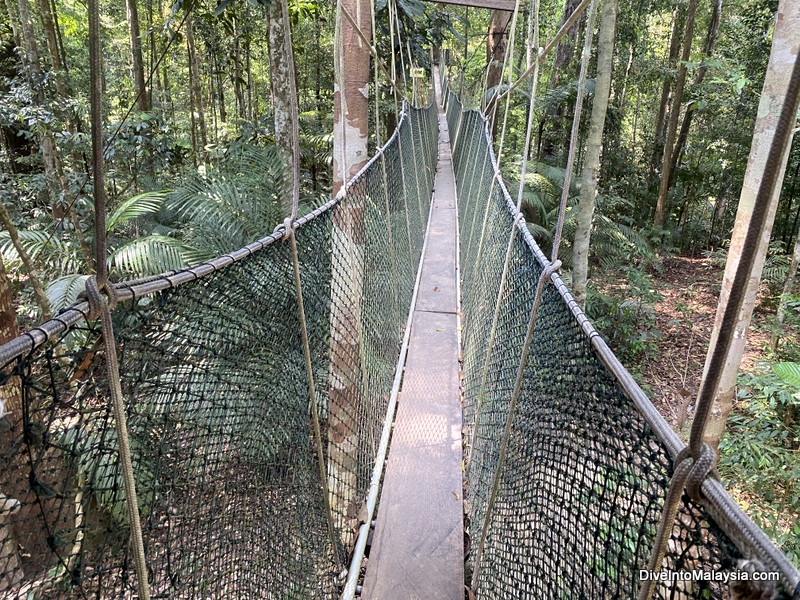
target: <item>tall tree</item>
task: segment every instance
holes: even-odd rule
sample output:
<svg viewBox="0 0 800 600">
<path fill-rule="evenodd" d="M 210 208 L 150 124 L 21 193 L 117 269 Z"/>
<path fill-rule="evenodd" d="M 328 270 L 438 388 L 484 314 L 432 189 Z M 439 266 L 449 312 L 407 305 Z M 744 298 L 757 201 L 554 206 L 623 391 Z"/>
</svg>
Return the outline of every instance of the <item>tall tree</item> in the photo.
<svg viewBox="0 0 800 600">
<path fill-rule="evenodd" d="M 341 295 L 332 302 L 331 321 L 331 386 L 329 398 L 330 425 L 328 455 L 329 488 L 331 495 L 331 505 L 345 544 L 353 541 L 354 531 L 347 528 L 348 520 L 356 516 L 362 498 L 357 498 L 357 468 L 352 451 L 360 442 L 356 418 L 361 374 L 363 281 L 364 241 L 363 226 L 364 202 L 355 197 L 353 201 L 346 201 L 333 217 L 332 262 L 346 283 L 346 292 L 340 289 L 334 292 Z M 365 41 L 372 38 L 372 0 L 338 0 L 334 52 L 334 110 L 333 195 L 338 194 L 347 181 L 368 162 L 370 51 Z M 350 18 L 360 26 L 361 36 L 354 28 Z"/>
<path fill-rule="evenodd" d="M 66 83 L 64 77 L 64 66 L 59 49 L 55 23 L 51 9 L 49 0 L 38 0 L 39 11 L 45 34 L 51 62 L 51 69 L 55 76 L 55 81 L 57 92 L 64 98 L 67 94 Z"/>
<path fill-rule="evenodd" d="M 592 220 L 595 208 L 603 135 L 609 99 L 613 69 L 613 52 L 618 4 L 617 0 L 604 0 L 598 39 L 598 53 L 595 91 L 584 163 L 573 249 L 573 264 L 572 281 L 573 295 L 581 307 L 585 306 L 589 254 Z"/>
<path fill-rule="evenodd" d="M 334 87 L 334 110 L 333 195 L 337 194 L 344 182 L 357 173 L 368 161 L 368 136 L 369 102 L 368 93 L 370 82 L 370 55 L 369 48 L 341 10 L 337 18 L 337 32 L 334 47 L 334 68 L 338 75 Z M 346 11 L 357 23 L 364 39 L 369 40 L 371 36 L 371 2 L 367 0 L 340 0 L 342 11 Z"/>
<path fill-rule="evenodd" d="M 205 160 L 205 149 L 208 144 L 208 140 L 203 99 L 203 89 L 200 75 L 199 58 L 197 52 L 194 35 L 194 27 L 193 18 L 190 13 L 186 20 L 186 37 L 190 79 L 190 92 L 193 102 L 193 114 L 198 125 L 200 140 L 199 138 L 200 149 L 195 148 L 195 154 Z"/>
<path fill-rule="evenodd" d="M 793 67 L 800 51 L 800 3 L 793 0 L 780 0 L 773 36 L 771 52 L 760 100 L 750 153 L 741 193 L 716 315 L 704 372 L 704 380 L 707 375 L 711 353 L 720 333 L 720 327 L 752 214 L 755 200 L 771 145 Z M 706 442 L 717 448 L 726 426 L 727 419 L 732 409 L 736 382 L 747 339 L 747 333 L 752 315 L 780 194 L 782 181 L 789 155 L 788 146 L 781 162 L 776 185 L 769 208 L 766 225 L 749 281 L 748 287 L 737 323 L 705 434 Z"/>
<path fill-rule="evenodd" d="M 504 62 L 506 57 L 508 37 L 508 28 L 512 15 L 510 11 L 492 10 L 488 27 L 486 57 L 487 62 L 485 90 L 486 106 L 486 114 L 491 126 L 493 136 L 497 130 L 497 104 L 494 99 L 496 95 L 496 88 L 502 83 Z"/>
<path fill-rule="evenodd" d="M 649 175 L 652 178 L 663 154 L 664 137 L 666 125 L 667 109 L 669 102 L 671 86 L 671 77 L 665 77 L 662 86 L 658 110 L 655 125 L 655 130 Z M 676 63 L 680 49 L 680 39 L 686 12 L 684 5 L 679 5 L 674 9 L 667 61 L 668 68 L 672 69 Z"/>
<path fill-rule="evenodd" d="M 142 48 L 137 0 L 126 0 L 127 16 L 129 30 L 131 61 L 132 78 L 134 83 L 134 90 L 138 111 L 145 112 L 149 111 L 149 96 L 145 88 L 145 81 Z"/>
<path fill-rule="evenodd" d="M 33 93 L 34 99 L 39 106 L 45 106 L 44 86 L 44 74 L 42 70 L 30 8 L 28 0 L 17 0 L 18 15 L 14 12 L 12 0 L 6 0 L 9 17 L 11 21 L 15 36 L 18 40 L 18 46 L 22 48 L 23 65 L 26 71 L 27 79 Z M 62 193 L 66 205 L 71 205 L 69 185 L 64 175 L 62 164 L 57 150 L 54 136 L 48 124 L 45 124 L 39 137 L 44 169 L 51 198 L 51 204 L 55 217 L 64 217 L 60 200 Z"/>
<path fill-rule="evenodd" d="M 672 154 L 670 168 L 670 187 L 674 182 L 676 168 L 687 142 L 692 120 L 696 109 L 696 103 L 690 103 L 685 109 L 680 131 Z M 703 50 L 704 56 L 709 59 L 712 57 L 719 31 L 721 19 L 722 0 L 715 0 Z M 708 64 L 704 61 L 699 67 L 692 83 L 693 87 L 698 88 L 703 82 L 708 69 Z"/>
<path fill-rule="evenodd" d="M 289 95 L 289 88 L 290 66 L 286 54 L 283 50 L 285 29 L 288 25 L 283 14 L 279 2 L 272 2 L 268 9 L 270 82 L 274 116 L 275 142 L 285 162 L 289 164 L 292 154 L 292 142 L 291 99 Z M 242 80 L 238 45 L 237 41 L 234 59 L 236 66 L 237 79 Z M 240 88 L 236 95 L 240 106 L 241 117 L 245 118 L 243 93 Z"/>
<path fill-rule="evenodd" d="M 667 211 L 667 195 L 669 187 L 672 153 L 676 135 L 687 72 L 687 64 L 690 57 L 695 21 L 695 16 L 697 5 L 697 0 L 689 0 L 687 11 L 682 54 L 669 119 L 664 147 L 658 194 L 653 224 L 654 230 L 662 229 L 666 221 Z"/>
</svg>

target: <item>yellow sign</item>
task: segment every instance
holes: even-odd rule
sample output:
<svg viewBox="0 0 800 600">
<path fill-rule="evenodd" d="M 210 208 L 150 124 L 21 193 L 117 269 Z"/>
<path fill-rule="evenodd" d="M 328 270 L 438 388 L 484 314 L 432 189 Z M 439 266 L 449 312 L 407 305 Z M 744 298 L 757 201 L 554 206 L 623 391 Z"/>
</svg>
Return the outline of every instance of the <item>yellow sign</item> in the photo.
<svg viewBox="0 0 800 600">
<path fill-rule="evenodd" d="M 412 68 L 411 69 L 411 77 L 414 78 L 425 78 L 425 68 L 414 67 Z"/>
</svg>

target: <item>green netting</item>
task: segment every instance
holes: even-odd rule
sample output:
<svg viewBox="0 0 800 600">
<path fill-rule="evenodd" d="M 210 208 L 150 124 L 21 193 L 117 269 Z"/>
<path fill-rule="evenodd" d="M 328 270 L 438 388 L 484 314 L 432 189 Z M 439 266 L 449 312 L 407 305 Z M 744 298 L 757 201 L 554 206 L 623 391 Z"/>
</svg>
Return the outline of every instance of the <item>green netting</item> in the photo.
<svg viewBox="0 0 800 600">
<path fill-rule="evenodd" d="M 544 291 L 508 447 L 478 578 L 478 598 L 636 598 L 640 587 L 640 569 L 647 568 L 672 471 L 672 461 L 680 443 L 632 380 L 620 381 L 622 369 L 573 301 L 559 276 Z M 513 226 L 516 210 L 499 176 L 484 117 L 476 110 L 464 110 L 454 93 L 446 92 L 448 126 L 454 141 L 453 156 L 458 190 L 464 327 L 463 331 L 464 421 L 470 459 L 466 475 L 467 527 L 472 545 L 468 566 L 474 561 L 499 460 L 499 451 L 537 282 L 547 262 L 524 224 Z M 720 576 L 748 567 L 741 559 L 757 560 L 756 569 L 781 572 L 776 592 L 762 597 L 788 598 L 800 596 L 797 571 L 785 560 L 723 492 L 700 507 L 685 496 L 669 545 L 663 569 L 683 572 L 697 569 Z M 717 581 L 669 581 L 658 584 L 655 598 L 731 598 L 729 585 Z M 501 294 L 496 332 L 490 348 L 489 341 L 511 227 L 515 229 L 506 284 Z"/>
<path fill-rule="evenodd" d="M 392 139 L 350 186 L 346 197 L 300 220 L 297 236 L 301 272 L 336 541 L 332 548 L 315 451 L 289 244 L 279 236 L 266 238 L 217 270 L 203 267 L 204 275 L 180 285 L 171 285 L 187 274 L 166 275 L 147 284 L 118 288 L 129 296 L 113 312 L 152 597 L 173 598 L 328 598 L 337 596 L 336 577 L 350 550 L 373 468 L 426 227 L 436 148 L 436 111 L 410 108 Z M 135 594 L 136 580 L 129 544 L 130 533 L 122 480 L 117 464 L 117 439 L 108 399 L 103 343 L 97 323 L 71 317 L 73 310 L 43 327 L 0 350 L 8 361 L 0 372 L 0 394 L 7 414 L 0 417 L 0 597 L 129 597 Z M 46 330 L 51 334 L 45 343 L 33 342 Z M 142 295 L 152 285 L 167 289 Z"/>
</svg>

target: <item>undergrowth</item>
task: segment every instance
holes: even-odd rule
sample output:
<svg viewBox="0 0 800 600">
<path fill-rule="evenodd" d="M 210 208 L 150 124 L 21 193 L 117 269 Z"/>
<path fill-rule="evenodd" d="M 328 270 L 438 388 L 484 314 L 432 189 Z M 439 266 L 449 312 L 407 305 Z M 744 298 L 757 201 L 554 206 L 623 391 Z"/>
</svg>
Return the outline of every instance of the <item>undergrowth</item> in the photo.
<svg viewBox="0 0 800 600">
<path fill-rule="evenodd" d="M 728 430 L 720 444 L 720 474 L 734 497 L 755 521 L 777 544 L 796 565 L 800 565 L 800 363 L 777 363 L 771 366 L 763 363 L 753 372 L 741 374 L 736 409 L 729 417 Z"/>
</svg>

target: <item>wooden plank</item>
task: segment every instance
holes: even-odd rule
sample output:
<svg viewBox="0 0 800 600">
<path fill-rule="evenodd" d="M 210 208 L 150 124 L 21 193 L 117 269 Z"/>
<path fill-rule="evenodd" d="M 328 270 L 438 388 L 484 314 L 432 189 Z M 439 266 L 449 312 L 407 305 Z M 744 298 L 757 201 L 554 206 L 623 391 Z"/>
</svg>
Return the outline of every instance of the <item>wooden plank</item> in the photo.
<svg viewBox="0 0 800 600">
<path fill-rule="evenodd" d="M 457 363 L 456 315 L 442 313 L 420 312 L 415 314 L 403 389 L 399 397 L 395 428 L 378 509 L 376 530 L 369 556 L 362 598 L 374 600 L 464 600 L 461 452 L 461 419 L 458 372 L 452 365 Z"/>
<path fill-rule="evenodd" d="M 428 2 L 433 2 L 456 5 L 497 10 L 513 11 L 515 7 L 515 0 L 422 0 Z M 526 9 L 527 4 L 521 1 L 520 6 L 520 12 Z"/>
<path fill-rule="evenodd" d="M 456 205 L 446 120 L 440 112 L 440 150 L 431 220 L 401 392 L 399 396 L 393 435 L 378 508 L 376 527 L 367 565 L 362 596 L 365 600 L 464 600 L 461 411 L 459 364 L 456 269 Z M 438 71 L 434 70 L 434 84 L 440 97 Z"/>
</svg>

